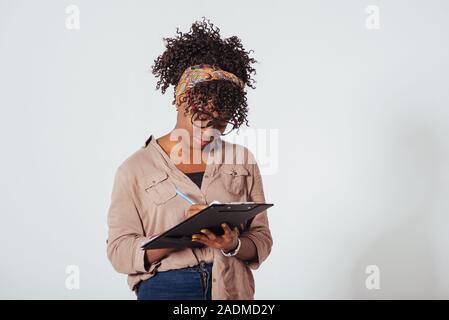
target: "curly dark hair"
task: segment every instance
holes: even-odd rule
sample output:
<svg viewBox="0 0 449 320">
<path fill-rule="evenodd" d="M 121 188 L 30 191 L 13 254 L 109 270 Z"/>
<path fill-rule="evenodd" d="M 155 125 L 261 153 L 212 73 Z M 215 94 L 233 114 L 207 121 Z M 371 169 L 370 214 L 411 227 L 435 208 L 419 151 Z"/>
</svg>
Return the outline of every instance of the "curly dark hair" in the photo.
<svg viewBox="0 0 449 320">
<path fill-rule="evenodd" d="M 217 66 L 226 71 L 232 73 L 241 79 L 246 86 L 255 89 L 255 81 L 251 76 L 257 72 L 251 65 L 258 61 L 249 56 L 253 50 L 248 51 L 244 49 L 240 39 L 235 36 L 223 39 L 220 36 L 220 29 L 216 27 L 207 19 L 203 17 L 202 21 L 197 21 L 193 23 L 188 33 L 183 33 L 176 29 L 177 36 L 173 38 L 164 38 L 166 49 L 155 61 L 151 71 L 158 79 L 156 89 L 161 89 L 163 95 L 170 85 L 176 86 L 185 70 L 189 67 L 195 65 L 207 64 L 213 66 Z M 232 129 L 238 128 L 244 123 L 248 125 L 247 115 L 248 109 L 246 91 L 233 82 L 225 80 L 213 80 L 199 83 L 190 89 L 186 98 L 187 108 L 186 112 L 195 112 L 199 110 L 207 111 L 211 113 L 216 111 L 222 119 L 232 124 Z M 172 104 L 176 103 L 175 92 Z"/>
</svg>

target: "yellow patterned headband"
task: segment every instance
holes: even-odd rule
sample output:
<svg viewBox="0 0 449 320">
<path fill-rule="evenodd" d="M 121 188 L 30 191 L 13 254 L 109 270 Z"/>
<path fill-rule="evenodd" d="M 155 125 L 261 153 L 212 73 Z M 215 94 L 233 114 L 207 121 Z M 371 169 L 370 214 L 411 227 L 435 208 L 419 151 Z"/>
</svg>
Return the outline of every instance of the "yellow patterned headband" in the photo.
<svg viewBox="0 0 449 320">
<path fill-rule="evenodd" d="M 217 80 L 226 80 L 234 82 L 238 85 L 243 89 L 244 87 L 244 82 L 232 73 L 223 70 L 217 66 L 213 66 L 206 64 L 202 64 L 188 67 L 182 75 L 178 84 L 175 90 L 176 102 L 179 106 L 183 101 L 181 98 L 184 93 L 195 86 L 197 84 L 203 82 Z"/>
</svg>

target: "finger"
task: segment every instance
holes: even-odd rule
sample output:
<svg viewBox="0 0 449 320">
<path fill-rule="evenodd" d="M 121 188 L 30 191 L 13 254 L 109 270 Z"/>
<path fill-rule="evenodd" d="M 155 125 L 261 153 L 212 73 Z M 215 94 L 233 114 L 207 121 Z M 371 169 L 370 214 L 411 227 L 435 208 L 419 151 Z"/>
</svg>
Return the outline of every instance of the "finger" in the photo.
<svg viewBox="0 0 449 320">
<path fill-rule="evenodd" d="M 240 235 L 240 231 L 238 227 L 234 227 L 233 231 L 235 232 L 238 237 Z"/>
<path fill-rule="evenodd" d="M 198 242 L 203 244 L 207 246 L 211 246 L 210 241 L 206 236 L 202 236 L 194 235 L 192 237 L 192 241 L 194 242 Z"/>
<path fill-rule="evenodd" d="M 202 204 L 194 204 L 185 210 L 185 213 L 184 213 L 186 217 L 189 217 L 196 214 L 197 213 L 207 207 L 206 205 Z"/>
<path fill-rule="evenodd" d="M 198 239 L 192 239 L 192 242 L 199 243 L 205 246 L 209 246 L 206 242 Z"/>
<path fill-rule="evenodd" d="M 198 212 L 200 211 L 194 208 L 188 208 L 187 210 L 186 208 L 185 215 L 188 217 L 194 215 Z"/>
<path fill-rule="evenodd" d="M 195 215 L 197 212 L 189 210 L 190 211 L 186 211 L 185 216 L 188 218 Z"/>
<path fill-rule="evenodd" d="M 214 233 L 207 229 L 201 229 L 200 232 L 206 235 L 208 239 L 209 239 L 213 241 L 217 240 L 216 239 L 216 235 Z"/>
<path fill-rule="evenodd" d="M 208 238 L 206 236 L 198 234 L 193 234 L 195 235 L 191 235 L 193 236 L 191 237 L 193 241 L 202 241 L 200 242 L 207 240 Z"/>
<path fill-rule="evenodd" d="M 201 210 L 207 207 L 207 205 L 201 204 L 194 204 L 190 206 L 189 209 L 196 211 Z"/>
<path fill-rule="evenodd" d="M 223 224 L 221 225 L 224 231 L 224 235 L 227 237 L 230 237 L 231 235 L 231 230 L 229 226 L 227 226 L 229 225 L 225 223 L 221 223 Z"/>
<path fill-rule="evenodd" d="M 222 247 L 222 245 L 221 243 L 217 241 L 213 241 L 204 236 L 203 238 L 198 238 L 192 239 L 192 241 L 201 243 L 211 248 L 216 248 L 218 249 Z"/>
</svg>

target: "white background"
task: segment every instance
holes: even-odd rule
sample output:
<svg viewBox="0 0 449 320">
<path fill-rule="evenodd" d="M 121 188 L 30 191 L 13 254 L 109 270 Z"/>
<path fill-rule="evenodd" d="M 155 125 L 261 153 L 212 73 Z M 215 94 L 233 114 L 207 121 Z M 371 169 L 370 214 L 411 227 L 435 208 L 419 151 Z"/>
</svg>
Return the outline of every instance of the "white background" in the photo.
<svg viewBox="0 0 449 320">
<path fill-rule="evenodd" d="M 272 254 L 255 274 L 257 299 L 281 299 L 449 298 L 449 215 L 449 36 L 449 3 L 445 1 L 362 1 L 234 1 L 36 1 L 0 0 L 0 132 L 1 140 L 0 193 L 0 298 L 63 299 L 136 298 L 127 287 L 125 276 L 115 272 L 106 257 L 106 217 L 115 170 L 122 161 L 141 146 L 150 134 L 159 136 L 174 128 L 175 118 L 171 88 L 165 96 L 154 90 L 156 81 L 150 71 L 153 61 L 164 49 L 162 37 L 173 37 L 177 26 L 186 32 L 192 22 L 206 16 L 220 28 L 223 36 L 239 35 L 246 49 L 255 49 L 257 89 L 249 93 L 251 129 L 279 129 L 278 170 L 264 177 L 266 200 L 276 204 L 268 213 L 274 241 Z M 365 286 L 365 267 L 376 264 L 380 269 L 380 290 L 368 290 Z M 67 30 L 65 8 L 72 3 L 80 8 L 80 30 Z M 68 290 L 65 285 L 67 264 L 80 267 L 80 290 Z M 380 30 L 370 30 L 365 26 L 367 5 L 378 5 L 380 12 Z"/>
</svg>

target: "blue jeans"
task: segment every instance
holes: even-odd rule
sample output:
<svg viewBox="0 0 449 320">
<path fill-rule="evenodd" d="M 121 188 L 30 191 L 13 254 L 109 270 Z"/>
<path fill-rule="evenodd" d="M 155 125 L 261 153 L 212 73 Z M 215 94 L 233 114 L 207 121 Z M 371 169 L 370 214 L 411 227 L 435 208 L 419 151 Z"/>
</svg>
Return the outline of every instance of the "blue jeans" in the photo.
<svg viewBox="0 0 449 320">
<path fill-rule="evenodd" d="M 212 263 L 201 262 L 198 266 L 190 267 L 160 272 L 158 272 L 150 278 L 141 282 L 138 286 L 136 292 L 138 300 L 211 300 Z"/>
</svg>

